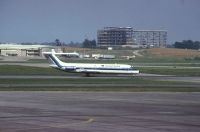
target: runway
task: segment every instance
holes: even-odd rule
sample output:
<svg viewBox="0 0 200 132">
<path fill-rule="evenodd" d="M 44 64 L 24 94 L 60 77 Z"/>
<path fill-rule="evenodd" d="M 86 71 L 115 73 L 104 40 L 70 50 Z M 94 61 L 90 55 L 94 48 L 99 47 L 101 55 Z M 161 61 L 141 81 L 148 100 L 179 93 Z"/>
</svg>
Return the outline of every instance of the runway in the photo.
<svg viewBox="0 0 200 132">
<path fill-rule="evenodd" d="M 87 77 L 83 76 L 85 75 L 79 74 L 74 74 L 66 76 L 63 75 L 63 76 L 44 75 L 0 75 L 0 79 L 67 79 L 71 78 L 80 79 L 80 78 L 85 79 L 83 78 L 89 79 L 87 78 L 96 79 L 101 79 L 118 78 L 116 79 L 123 78 L 130 78 L 141 77 L 147 79 L 157 80 L 168 81 L 179 81 L 195 83 L 200 83 L 200 77 L 196 76 L 191 77 L 181 76 L 166 75 L 150 74 L 144 74 L 140 73 L 140 74 L 134 76 L 130 75 L 112 75 L 98 74 L 93 75 L 95 76 Z"/>
<path fill-rule="evenodd" d="M 142 93 L 120 92 L 65 92 L 0 92 L 0 131 L 7 132 L 81 132 L 131 132 L 135 131 L 140 132 L 195 132 L 200 131 L 200 93 L 162 93 L 158 92 L 154 93 L 146 92 Z"/>
<path fill-rule="evenodd" d="M 133 75 L 117 75 L 110 74 L 112 75 L 106 74 L 96 74 L 92 75 L 92 73 L 90 78 L 128 78 L 140 77 L 148 79 L 158 80 L 167 81 L 179 81 L 196 83 L 200 83 L 200 77 L 198 76 L 181 76 L 169 75 L 165 75 L 151 74 L 139 73 L 141 74 Z M 85 78 L 85 74 L 77 73 L 71 73 L 70 75 L 66 76 L 56 76 L 52 75 L 48 76 L 36 75 L 0 75 L 0 79 L 12 79 L 10 78 L 17 79 L 32 79 L 37 78 L 46 79 L 50 79 L 57 78 L 55 79 L 72 78 Z M 15 62 L 11 63 L 6 62 L 2 62 L 0 65 L 19 65 L 23 66 L 40 67 L 49 67 L 49 64 L 47 63 L 19 63 Z M 169 65 L 163 66 L 164 65 L 159 66 L 153 65 L 155 66 L 147 65 L 137 65 L 137 67 L 155 67 L 170 68 L 174 68 L 174 66 L 167 66 Z M 177 69 L 181 68 L 182 69 L 199 69 L 199 67 L 185 66 L 187 67 L 181 66 L 176 66 Z M 188 64 L 186 63 L 177 63 L 180 64 Z M 153 64 L 155 64 L 154 62 Z M 165 64 L 164 62 L 163 64 Z M 167 62 L 166 64 L 168 64 Z"/>
</svg>

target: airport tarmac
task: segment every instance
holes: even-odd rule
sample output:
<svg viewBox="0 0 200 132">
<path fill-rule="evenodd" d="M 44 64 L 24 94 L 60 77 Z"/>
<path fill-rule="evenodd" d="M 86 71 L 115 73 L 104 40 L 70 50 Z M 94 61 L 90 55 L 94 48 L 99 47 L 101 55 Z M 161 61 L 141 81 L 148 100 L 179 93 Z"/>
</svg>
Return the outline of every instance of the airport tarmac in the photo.
<svg viewBox="0 0 200 132">
<path fill-rule="evenodd" d="M 167 92 L 163 93 L 159 92 L 138 92 L 134 93 L 130 92 L 65 92 L 0 92 L 0 131 L 5 132 L 79 132 L 132 132 L 134 131 L 141 132 L 195 132 L 200 131 L 200 93 L 175 93 Z"/>
<path fill-rule="evenodd" d="M 181 76 L 167 75 L 149 74 L 140 73 L 140 74 L 134 76 L 130 75 L 108 75 L 107 73 L 105 77 L 105 74 L 95 74 L 94 76 L 88 77 L 83 76 L 85 75 L 79 74 L 72 74 L 67 76 L 61 75 L 63 76 L 43 75 L 0 75 L 0 79 L 61 79 L 78 78 L 76 79 L 85 78 L 89 78 L 93 79 L 97 78 L 101 79 L 118 78 L 129 78 L 140 77 L 147 79 L 157 80 L 168 81 L 179 81 L 195 83 L 200 83 L 200 77 L 198 76 L 190 76 L 192 77 L 186 76 Z"/>
</svg>

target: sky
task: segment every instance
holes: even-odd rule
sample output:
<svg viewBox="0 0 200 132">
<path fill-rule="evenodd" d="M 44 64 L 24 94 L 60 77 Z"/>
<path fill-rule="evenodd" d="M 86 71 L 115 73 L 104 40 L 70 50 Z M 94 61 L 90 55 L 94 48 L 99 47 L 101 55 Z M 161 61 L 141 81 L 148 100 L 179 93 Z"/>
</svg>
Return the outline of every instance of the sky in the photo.
<svg viewBox="0 0 200 132">
<path fill-rule="evenodd" d="M 108 26 L 131 27 L 137 30 L 168 30 L 168 43 L 170 44 L 179 41 L 191 39 L 196 41 L 200 41 L 200 0 L 0 0 L 0 42 L 12 42 L 16 43 L 27 42 L 52 42 L 58 39 L 62 42 L 66 42 L 67 43 L 71 41 L 76 42 L 82 42 L 85 38 L 92 39 L 97 39 L 97 30 Z"/>
</svg>

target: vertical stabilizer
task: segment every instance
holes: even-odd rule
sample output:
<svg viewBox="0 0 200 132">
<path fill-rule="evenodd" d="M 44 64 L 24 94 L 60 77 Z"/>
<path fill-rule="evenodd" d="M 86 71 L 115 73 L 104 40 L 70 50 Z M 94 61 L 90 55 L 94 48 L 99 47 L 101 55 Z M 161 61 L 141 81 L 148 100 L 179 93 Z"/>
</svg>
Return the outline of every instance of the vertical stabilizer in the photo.
<svg viewBox="0 0 200 132">
<path fill-rule="evenodd" d="M 55 54 L 56 53 L 54 49 L 53 48 L 51 52 L 45 52 L 43 53 L 45 57 L 49 60 L 55 65 L 56 65 L 60 68 L 63 67 L 63 62 L 59 59 L 58 58 Z"/>
</svg>

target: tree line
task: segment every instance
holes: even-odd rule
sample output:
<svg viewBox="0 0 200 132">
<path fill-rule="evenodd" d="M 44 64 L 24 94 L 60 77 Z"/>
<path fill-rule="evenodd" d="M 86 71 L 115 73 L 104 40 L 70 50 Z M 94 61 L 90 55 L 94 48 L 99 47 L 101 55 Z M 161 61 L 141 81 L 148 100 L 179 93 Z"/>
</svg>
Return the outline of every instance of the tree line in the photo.
<svg viewBox="0 0 200 132">
<path fill-rule="evenodd" d="M 96 48 L 96 40 L 92 40 L 86 39 L 81 43 L 75 43 L 71 41 L 69 44 L 66 44 L 62 42 L 61 43 L 59 39 L 56 39 L 54 43 L 52 44 L 58 46 L 62 46 L 67 45 L 72 47 L 76 47 L 91 48 Z"/>
<path fill-rule="evenodd" d="M 175 42 L 174 45 L 175 48 L 186 49 L 200 49 L 200 42 L 199 41 L 185 40 L 181 41 L 183 42 Z"/>
</svg>

